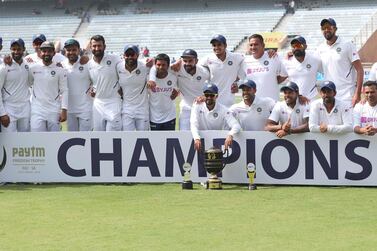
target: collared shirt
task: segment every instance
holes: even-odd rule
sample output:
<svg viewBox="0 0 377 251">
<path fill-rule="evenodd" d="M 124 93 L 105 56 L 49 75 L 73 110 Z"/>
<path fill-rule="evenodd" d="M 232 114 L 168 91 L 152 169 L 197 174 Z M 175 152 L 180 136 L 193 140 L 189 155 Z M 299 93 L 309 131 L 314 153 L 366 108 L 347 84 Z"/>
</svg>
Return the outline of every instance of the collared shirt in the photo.
<svg viewBox="0 0 377 251">
<path fill-rule="evenodd" d="M 25 103 L 29 103 L 30 97 L 28 77 L 29 71 L 29 67 L 24 61 L 20 64 L 19 64 L 13 60 L 12 65 L 6 65 L 4 64 L 0 66 L 0 88 L 1 92 L 0 99 L 0 116 L 7 114 L 7 112 L 4 107 L 4 105 L 20 108 L 20 113 L 23 113 L 27 109 L 22 109 Z"/>
<path fill-rule="evenodd" d="M 309 113 L 310 109 L 309 105 L 302 105 L 300 104 L 298 98 L 294 107 L 295 108 L 291 108 L 291 107 L 287 105 L 286 101 L 281 101 L 276 103 L 269 118 L 269 120 L 282 124 L 286 123 L 289 119 L 291 122 L 291 127 L 294 128 L 304 124 L 306 119 L 309 117 Z"/>
<path fill-rule="evenodd" d="M 231 128 L 228 134 L 233 136 L 238 133 L 241 129 L 241 127 L 230 111 L 224 106 L 216 102 L 214 109 L 210 111 L 208 109 L 205 102 L 193 105 L 190 119 L 191 131 L 194 139 L 200 139 L 200 130 L 223 130 L 226 128 Z"/>
<path fill-rule="evenodd" d="M 67 70 L 68 92 L 68 113 L 74 113 L 91 112 L 92 110 L 93 100 L 90 96 L 89 92 L 91 87 L 91 83 L 88 66 L 87 64 L 83 65 L 79 63 L 80 61 L 80 57 L 74 64 L 70 64 L 68 59 L 65 59 L 62 63 L 63 67 Z"/>
<path fill-rule="evenodd" d="M 203 87 L 206 81 L 209 81 L 210 77 L 208 70 L 200 65 L 196 65 L 196 71 L 194 75 L 189 74 L 182 65 L 179 71 L 176 75 L 178 80 L 178 87 L 182 95 L 181 96 L 180 109 L 191 109 L 194 99 L 199 96 L 203 95 Z"/>
<path fill-rule="evenodd" d="M 149 68 L 142 61 L 138 60 L 136 68 L 130 73 L 125 67 L 125 61 L 123 60 L 117 65 L 117 69 L 119 77 L 119 84 L 122 89 L 123 93 L 123 98 L 122 113 L 127 114 L 131 116 L 148 116 L 149 112 L 148 95 L 148 90 L 146 84 L 148 78 Z"/>
<path fill-rule="evenodd" d="M 203 65 L 203 66 L 208 68 L 210 73 L 210 82 L 216 84 L 219 90 L 219 95 L 216 101 L 228 107 L 234 104 L 234 94 L 231 93 L 231 87 L 233 83 L 237 80 L 237 77 L 242 75 L 242 71 L 243 67 L 244 59 L 243 55 L 226 51 L 226 57 L 224 61 L 220 60 L 214 53 L 200 60 L 199 64 Z"/>
<path fill-rule="evenodd" d="M 242 101 L 236 104 L 232 105 L 230 109 L 229 109 L 240 124 L 242 129 L 245 131 L 264 131 L 264 128 L 274 106 L 275 102 L 272 98 L 263 98 L 256 96 L 255 97 L 253 102 L 250 106 L 246 105 L 244 101 Z"/>
<path fill-rule="evenodd" d="M 276 101 L 280 100 L 279 99 L 279 87 L 277 77 L 279 76 L 286 77 L 287 75 L 286 70 L 279 57 L 270 58 L 267 52 L 264 52 L 263 56 L 259 59 L 255 59 L 254 56 L 250 55 L 245 56 L 245 62 L 243 70 L 245 78 L 252 80 L 256 83 L 257 91 L 257 95 L 260 97 L 267 97 L 271 98 Z"/>
<path fill-rule="evenodd" d="M 333 45 L 327 45 L 326 41 L 319 46 L 317 50 L 321 59 L 324 75 L 325 80 L 333 81 L 335 83 L 337 90 L 337 98 L 344 101 L 351 101 L 356 89 L 356 73 L 352 63 L 358 60 L 360 60 L 359 55 L 354 44 L 352 42 L 344 41 L 339 36 Z"/>
<path fill-rule="evenodd" d="M 367 102 L 363 104 L 359 103 L 354 107 L 353 114 L 353 119 L 354 127 L 358 126 L 363 128 L 369 125 L 374 126 L 372 127 L 377 128 L 377 104 L 373 107 Z"/>
<path fill-rule="evenodd" d="M 320 124 L 323 123 L 327 125 L 327 131 L 330 133 L 340 133 L 351 132 L 353 123 L 352 120 L 352 109 L 349 108 L 347 104 L 338 99 L 335 99 L 335 103 L 333 109 L 328 113 L 325 106 L 323 103 L 323 99 L 318 99 L 311 103 L 310 107 L 309 124 L 309 130 L 312 132 L 320 132 Z"/>
<path fill-rule="evenodd" d="M 169 72 L 167 76 L 162 79 L 156 78 L 156 88 L 148 89 L 149 97 L 149 105 L 150 121 L 156 123 L 162 123 L 170 121 L 176 118 L 176 111 L 175 100 L 171 100 L 170 96 L 172 95 L 173 90 L 177 88 L 177 79 L 175 75 Z"/>
<path fill-rule="evenodd" d="M 65 69 L 58 66 L 54 63 L 46 67 L 43 63 L 35 63 L 30 66 L 29 73 L 29 82 L 32 87 L 32 97 L 31 101 L 32 107 L 39 107 L 40 109 L 48 112 L 59 113 L 61 109 L 68 109 L 68 98 L 67 77 L 67 73 Z"/>
<path fill-rule="evenodd" d="M 288 59 L 282 61 L 285 66 L 286 70 L 288 74 L 289 80 L 297 84 L 298 85 L 300 94 L 312 100 L 318 93 L 316 85 L 317 77 L 317 73 L 322 71 L 322 65 L 320 59 L 314 55 L 310 54 L 306 52 L 303 62 L 300 62 L 293 56 Z"/>
</svg>

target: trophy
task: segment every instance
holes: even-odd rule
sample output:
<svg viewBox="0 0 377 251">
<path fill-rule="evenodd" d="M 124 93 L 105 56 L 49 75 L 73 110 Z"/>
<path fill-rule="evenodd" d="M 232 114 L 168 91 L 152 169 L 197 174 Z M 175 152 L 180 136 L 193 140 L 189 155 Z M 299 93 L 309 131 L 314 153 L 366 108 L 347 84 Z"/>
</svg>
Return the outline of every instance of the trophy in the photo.
<svg viewBox="0 0 377 251">
<path fill-rule="evenodd" d="M 213 147 L 203 152 L 205 153 L 204 154 L 204 167 L 206 170 L 210 175 L 210 176 L 206 183 L 206 189 L 212 189 L 216 190 L 218 189 L 222 189 L 222 181 L 218 178 L 217 174 L 221 172 L 225 166 L 223 162 L 223 156 L 225 153 L 229 154 L 227 149 L 224 153 L 218 148 Z"/>
<path fill-rule="evenodd" d="M 191 164 L 186 162 L 187 163 L 184 163 L 182 167 L 184 171 L 184 173 L 182 185 L 182 189 L 193 189 L 193 184 L 191 180 L 190 174 L 191 170 Z"/>
<path fill-rule="evenodd" d="M 249 183 L 248 188 L 250 190 L 256 190 L 257 188 L 256 184 L 254 182 L 255 177 L 256 173 L 256 169 L 254 164 L 252 163 L 248 163 L 247 168 L 247 174 L 249 179 Z"/>
</svg>

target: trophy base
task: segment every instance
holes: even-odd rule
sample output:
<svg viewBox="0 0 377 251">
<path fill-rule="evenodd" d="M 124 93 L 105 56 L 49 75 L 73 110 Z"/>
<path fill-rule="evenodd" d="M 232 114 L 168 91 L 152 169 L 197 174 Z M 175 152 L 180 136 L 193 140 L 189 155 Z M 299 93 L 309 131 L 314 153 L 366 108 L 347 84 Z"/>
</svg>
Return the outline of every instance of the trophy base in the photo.
<svg viewBox="0 0 377 251">
<path fill-rule="evenodd" d="M 206 183 L 206 189 L 213 190 L 218 190 L 222 189 L 222 181 L 219 179 L 209 179 Z"/>
<path fill-rule="evenodd" d="M 253 190 L 257 190 L 257 188 L 256 184 L 249 184 L 248 186 L 248 190 L 251 190 L 249 191 Z"/>
<path fill-rule="evenodd" d="M 192 190 L 193 188 L 193 182 L 191 181 L 183 181 L 182 185 L 182 189 L 188 189 Z"/>
</svg>

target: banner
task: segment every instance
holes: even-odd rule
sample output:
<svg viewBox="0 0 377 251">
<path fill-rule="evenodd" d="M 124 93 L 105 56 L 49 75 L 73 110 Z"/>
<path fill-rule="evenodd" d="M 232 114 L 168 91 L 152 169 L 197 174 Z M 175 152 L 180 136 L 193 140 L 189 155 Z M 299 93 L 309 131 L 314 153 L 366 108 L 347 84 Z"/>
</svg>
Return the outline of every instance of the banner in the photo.
<svg viewBox="0 0 377 251">
<path fill-rule="evenodd" d="M 92 132 L 26 133 L 0 133 L 0 182 L 115 182 L 181 182 L 183 173 L 182 165 L 186 162 L 192 163 L 191 177 L 194 182 L 203 182 L 207 180 L 207 174 L 203 166 L 203 156 L 194 150 L 191 132 L 170 131 L 172 132 Z M 256 164 L 256 183 L 263 184 L 377 186 L 377 171 L 373 171 L 377 166 L 377 141 L 375 136 L 360 136 L 353 133 L 342 135 L 316 134 L 310 133 L 290 135 L 282 139 L 277 138 L 272 132 L 242 132 L 235 137 L 229 157 L 225 158 L 226 165 L 222 174 L 223 183 L 247 183 L 246 166 L 250 161 Z M 226 135 L 226 131 L 205 131 L 203 141 L 205 149 L 215 146 L 222 146 Z"/>
</svg>

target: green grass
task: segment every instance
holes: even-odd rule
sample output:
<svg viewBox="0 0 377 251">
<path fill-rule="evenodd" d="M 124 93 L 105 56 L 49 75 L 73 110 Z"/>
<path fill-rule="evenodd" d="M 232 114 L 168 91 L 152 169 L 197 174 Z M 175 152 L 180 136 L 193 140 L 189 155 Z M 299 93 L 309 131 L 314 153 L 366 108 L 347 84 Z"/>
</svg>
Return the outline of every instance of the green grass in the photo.
<svg viewBox="0 0 377 251">
<path fill-rule="evenodd" d="M 209 191 L 196 184 L 194 191 L 183 191 L 179 184 L 92 185 L 56 184 L 58 185 L 8 185 L 0 187 L 0 250 L 202 250 L 375 250 L 377 245 L 377 219 L 376 215 L 377 201 L 377 190 L 372 188 L 260 186 L 257 191 L 248 191 L 244 186 L 228 185 L 221 191 Z"/>
</svg>

